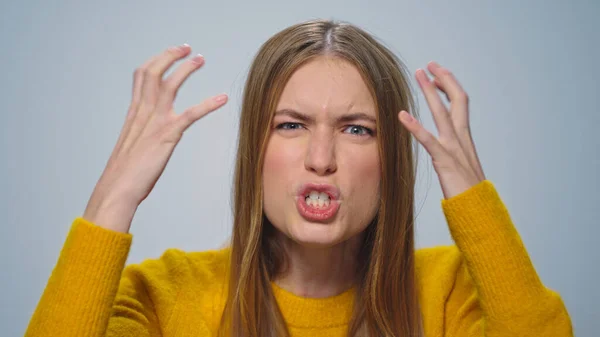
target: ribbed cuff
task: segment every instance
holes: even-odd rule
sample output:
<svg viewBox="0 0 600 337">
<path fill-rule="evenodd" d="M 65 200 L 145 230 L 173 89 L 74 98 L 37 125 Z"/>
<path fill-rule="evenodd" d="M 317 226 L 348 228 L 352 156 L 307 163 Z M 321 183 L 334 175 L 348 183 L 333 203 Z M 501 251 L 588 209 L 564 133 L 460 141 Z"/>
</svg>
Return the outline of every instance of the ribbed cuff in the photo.
<svg viewBox="0 0 600 337">
<path fill-rule="evenodd" d="M 63 269 L 67 275 L 73 274 L 85 279 L 90 279 L 90 277 L 112 275 L 116 270 L 120 274 L 123 268 L 128 255 L 132 240 L 132 235 L 113 231 L 100 227 L 78 216 L 72 224 L 71 228 L 60 256 L 56 269 Z"/>
<path fill-rule="evenodd" d="M 458 244 L 469 246 L 477 246 L 482 240 L 486 241 L 492 238 L 495 243 L 498 239 L 498 235 L 507 235 L 507 238 L 512 239 L 517 233 L 513 225 L 507 210 L 491 181 L 485 180 L 465 191 L 449 199 L 441 201 L 443 210 L 447 220 L 453 237 Z"/>
<path fill-rule="evenodd" d="M 31 332 L 33 336 L 42 335 L 52 336 L 55 332 L 62 331 L 62 335 L 69 336 L 96 336 L 105 329 L 118 288 L 122 272 L 128 255 L 132 240 L 132 235 L 113 231 L 102 228 L 78 216 L 72 224 L 71 228 L 56 265 L 49 280 L 37 310 L 32 320 Z"/>
</svg>

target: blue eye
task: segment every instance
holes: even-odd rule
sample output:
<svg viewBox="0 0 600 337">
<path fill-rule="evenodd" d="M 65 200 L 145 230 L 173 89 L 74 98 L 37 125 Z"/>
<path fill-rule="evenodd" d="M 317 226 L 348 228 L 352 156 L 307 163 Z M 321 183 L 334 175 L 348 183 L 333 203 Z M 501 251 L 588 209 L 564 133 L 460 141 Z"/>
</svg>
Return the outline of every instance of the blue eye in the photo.
<svg viewBox="0 0 600 337">
<path fill-rule="evenodd" d="M 373 135 L 373 131 L 369 128 L 359 125 L 350 125 L 346 130 L 351 129 L 349 130 L 353 130 L 350 133 L 354 135 L 361 136 L 369 135 Z"/>
<path fill-rule="evenodd" d="M 350 134 L 358 136 L 372 136 L 374 133 L 372 129 L 359 125 L 350 125 L 344 130 L 347 134 L 346 130 L 350 130 Z M 304 127 L 301 123 L 291 122 L 285 122 L 277 125 L 275 129 L 290 130 L 297 130 Z"/>
<path fill-rule="evenodd" d="M 291 130 L 297 129 L 302 126 L 301 125 L 300 123 L 287 122 L 283 123 L 282 123 L 276 126 L 276 129 L 280 129 Z"/>
</svg>

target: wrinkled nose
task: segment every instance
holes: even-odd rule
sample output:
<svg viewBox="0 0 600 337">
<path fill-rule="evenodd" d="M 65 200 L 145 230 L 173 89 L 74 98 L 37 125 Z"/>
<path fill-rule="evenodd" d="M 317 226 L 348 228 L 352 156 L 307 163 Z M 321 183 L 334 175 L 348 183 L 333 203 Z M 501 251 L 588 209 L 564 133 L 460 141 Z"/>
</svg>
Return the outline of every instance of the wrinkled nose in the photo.
<svg viewBox="0 0 600 337">
<path fill-rule="evenodd" d="M 337 170 L 335 151 L 335 141 L 331 130 L 317 130 L 312 134 L 308 144 L 308 148 L 306 153 L 305 164 L 306 169 L 315 173 L 320 176 L 331 174 Z"/>
</svg>

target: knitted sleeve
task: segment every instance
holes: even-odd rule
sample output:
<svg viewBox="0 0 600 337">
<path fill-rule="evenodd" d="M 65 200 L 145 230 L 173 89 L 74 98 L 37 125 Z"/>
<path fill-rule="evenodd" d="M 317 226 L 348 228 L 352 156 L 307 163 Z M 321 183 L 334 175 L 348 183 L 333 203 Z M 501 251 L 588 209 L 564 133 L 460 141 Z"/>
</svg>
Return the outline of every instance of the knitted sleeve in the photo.
<svg viewBox="0 0 600 337">
<path fill-rule="evenodd" d="M 133 236 L 104 229 L 79 217 L 74 220 L 56 265 L 25 333 L 25 337 L 74 336 L 102 337 L 107 336 L 160 336 L 159 328 L 154 306 L 134 267 L 130 268 L 123 272 Z"/>
<path fill-rule="evenodd" d="M 559 295 L 542 284 L 506 208 L 492 183 L 486 179 L 463 193 L 446 200 L 442 200 L 442 206 L 453 238 L 461 254 L 461 264 L 458 268 L 453 287 L 446 304 L 445 311 L 446 321 L 445 328 L 447 336 L 573 336 L 572 326 L 566 308 Z"/>
</svg>

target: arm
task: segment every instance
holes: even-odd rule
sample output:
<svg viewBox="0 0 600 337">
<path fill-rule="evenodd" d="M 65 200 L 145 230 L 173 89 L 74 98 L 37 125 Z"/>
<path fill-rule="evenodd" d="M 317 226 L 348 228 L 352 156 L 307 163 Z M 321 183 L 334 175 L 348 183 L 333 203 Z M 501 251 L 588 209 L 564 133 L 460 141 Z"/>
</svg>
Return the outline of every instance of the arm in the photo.
<svg viewBox="0 0 600 337">
<path fill-rule="evenodd" d="M 448 335 L 471 336 L 572 336 L 571 324 L 563 304 L 557 295 L 542 285 L 517 232 L 505 208 L 493 186 L 485 177 L 472 138 L 469 122 L 469 97 L 449 70 L 433 61 L 426 66 L 433 76 L 431 81 L 425 71 L 420 69 L 415 73 L 418 84 L 424 93 L 440 136 L 435 137 L 406 111 L 400 111 L 399 118 L 404 126 L 430 154 L 445 198 L 442 204 L 453 237 L 464 258 L 463 272 L 458 272 L 452 294 L 453 299 L 448 299 L 444 325 Z M 441 99 L 438 90 L 444 93 L 451 104 L 448 108 Z"/>
<path fill-rule="evenodd" d="M 123 271 L 131 243 L 131 237 L 128 233 L 136 209 L 147 197 L 162 174 L 173 151 L 185 132 L 193 123 L 226 103 L 227 95 L 218 95 L 188 108 L 180 115 L 173 110 L 173 102 L 179 88 L 190 75 L 204 64 L 204 57 L 198 55 L 179 65 L 170 75 L 163 79 L 165 72 L 177 61 L 186 57 L 191 51 L 190 45 L 171 47 L 147 61 L 134 72 L 132 99 L 123 128 L 116 145 L 86 207 L 83 217 L 75 220 L 61 254 L 27 330 L 26 336 L 103 336 L 107 333 L 112 336 L 160 336 L 155 310 L 147 281 L 135 267 L 130 271 Z M 169 273 L 167 257 L 164 266 L 155 271 Z"/>
<path fill-rule="evenodd" d="M 63 249 L 25 334 L 26 337 L 49 336 L 159 336 L 158 324 L 152 303 L 134 273 L 126 271 L 120 279 L 131 244 L 131 235 L 108 230 L 95 225 L 81 218 L 77 218 L 73 223 Z"/>
<path fill-rule="evenodd" d="M 448 336 L 573 336 L 572 326 L 566 309 L 559 295 L 544 286 L 538 276 L 523 244 L 502 201 L 492 183 L 486 179 L 463 193 L 442 202 L 442 207 L 448 222 L 451 233 L 461 253 L 461 264 L 456 274 L 455 283 L 445 308 L 445 315 L 447 320 L 446 331 Z"/>
</svg>

